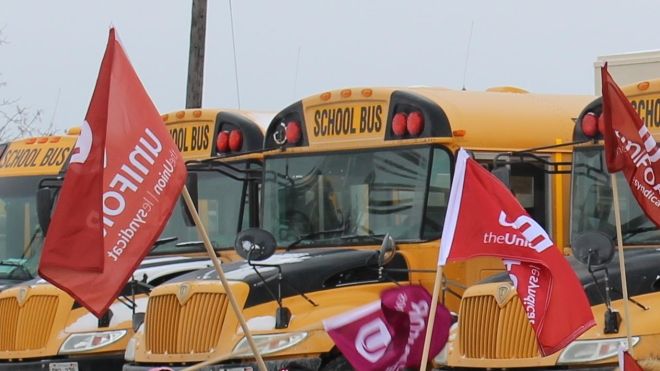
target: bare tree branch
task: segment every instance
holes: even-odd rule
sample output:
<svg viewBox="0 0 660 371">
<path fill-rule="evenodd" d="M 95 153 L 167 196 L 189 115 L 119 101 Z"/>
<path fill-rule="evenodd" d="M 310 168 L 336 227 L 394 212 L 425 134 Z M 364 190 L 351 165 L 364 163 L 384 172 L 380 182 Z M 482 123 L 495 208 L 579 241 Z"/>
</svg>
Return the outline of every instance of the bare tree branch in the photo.
<svg viewBox="0 0 660 371">
<path fill-rule="evenodd" d="M 0 142 L 5 142 L 28 136 L 43 136 L 52 134 L 54 130 L 52 123 L 45 128 L 41 127 L 42 110 L 32 110 L 19 104 L 19 99 L 6 97 L 3 90 L 7 87 L 6 81 L 0 80 Z M 2 33 L 4 28 L 0 28 L 0 46 L 8 42 Z M 0 72 L 0 79 L 3 77 Z"/>
</svg>

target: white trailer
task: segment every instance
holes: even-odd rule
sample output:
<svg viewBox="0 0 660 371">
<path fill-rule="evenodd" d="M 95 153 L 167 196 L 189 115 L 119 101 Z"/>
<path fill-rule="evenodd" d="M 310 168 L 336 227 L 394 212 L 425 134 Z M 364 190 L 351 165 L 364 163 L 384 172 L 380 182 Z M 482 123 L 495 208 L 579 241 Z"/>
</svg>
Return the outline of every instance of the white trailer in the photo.
<svg viewBox="0 0 660 371">
<path fill-rule="evenodd" d="M 660 78 L 660 50 L 652 50 L 650 51 L 644 51 L 610 55 L 603 56 L 599 56 L 594 64 L 595 90 L 596 95 L 601 95 L 601 83 L 600 68 L 608 61 L 608 70 L 619 86 L 627 85 L 637 82 L 656 78 Z"/>
</svg>

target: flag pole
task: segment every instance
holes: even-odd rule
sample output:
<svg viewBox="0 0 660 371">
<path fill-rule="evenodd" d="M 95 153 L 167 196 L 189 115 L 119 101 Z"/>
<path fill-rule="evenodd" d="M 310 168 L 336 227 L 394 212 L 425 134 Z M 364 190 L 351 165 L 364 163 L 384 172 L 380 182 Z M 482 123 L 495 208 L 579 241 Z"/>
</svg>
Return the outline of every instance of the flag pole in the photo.
<svg viewBox="0 0 660 371">
<path fill-rule="evenodd" d="M 615 220 L 619 260 L 619 264 L 621 280 L 624 309 L 624 324 L 626 328 L 627 344 L 627 350 L 633 355 L 632 349 L 631 334 L 629 314 L 629 305 L 628 303 L 629 299 L 627 286 L 627 282 L 624 258 L 623 242 L 621 226 L 620 209 L 618 194 L 618 187 L 615 174 L 611 173 L 611 178 L 613 197 Z"/>
<path fill-rule="evenodd" d="M 265 364 L 255 344 L 246 322 L 233 294 L 224 274 L 221 264 L 213 248 L 210 240 L 197 211 L 185 184 L 181 192 L 183 197 L 197 228 L 198 232 L 202 238 L 207 252 L 212 261 L 216 271 L 225 290 L 227 296 L 239 322 L 257 362 L 260 371 L 267 371 Z"/>
<path fill-rule="evenodd" d="M 437 308 L 439 294 L 442 278 L 442 274 L 443 266 L 439 264 L 437 267 L 432 296 L 431 306 L 429 311 L 427 328 L 424 340 L 423 350 L 422 357 L 420 365 L 420 371 L 426 370 L 429 356 L 430 346 Z"/>
</svg>

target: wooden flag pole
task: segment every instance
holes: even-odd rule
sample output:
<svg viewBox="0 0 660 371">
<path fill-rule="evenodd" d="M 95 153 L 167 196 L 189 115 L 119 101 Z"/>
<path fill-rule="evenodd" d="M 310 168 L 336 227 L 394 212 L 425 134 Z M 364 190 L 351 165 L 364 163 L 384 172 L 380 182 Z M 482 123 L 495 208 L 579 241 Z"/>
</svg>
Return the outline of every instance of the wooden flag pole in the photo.
<svg viewBox="0 0 660 371">
<path fill-rule="evenodd" d="M 198 231 L 203 240 L 206 250 L 212 261 L 216 271 L 225 290 L 226 294 L 235 313 L 257 362 L 260 371 L 267 371 L 265 364 L 255 344 L 246 322 L 226 279 L 219 260 L 217 256 L 193 202 L 185 184 L 182 192 L 186 205 L 192 216 Z"/>
<path fill-rule="evenodd" d="M 631 355 L 633 355 L 631 337 L 628 298 L 629 298 L 628 293 L 624 257 L 623 242 L 621 226 L 620 211 L 618 192 L 618 188 L 615 174 L 611 174 L 611 181 L 612 185 L 615 220 L 619 260 L 623 299 L 624 309 L 624 324 L 626 328 L 627 342 L 627 349 Z"/>
<path fill-rule="evenodd" d="M 434 287 L 433 289 L 431 306 L 429 312 L 427 328 L 424 340 L 423 350 L 422 357 L 420 365 L 420 371 L 426 370 L 427 365 L 429 356 L 430 346 L 435 319 L 435 315 L 437 308 L 440 286 L 442 282 L 442 274 L 443 266 L 438 264 L 434 283 Z"/>
</svg>

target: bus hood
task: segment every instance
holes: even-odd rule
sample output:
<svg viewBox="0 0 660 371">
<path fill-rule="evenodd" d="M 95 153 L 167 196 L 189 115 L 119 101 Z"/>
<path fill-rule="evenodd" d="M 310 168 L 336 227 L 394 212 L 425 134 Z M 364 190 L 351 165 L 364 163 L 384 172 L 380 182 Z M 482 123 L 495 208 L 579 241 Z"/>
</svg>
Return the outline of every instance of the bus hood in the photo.
<svg viewBox="0 0 660 371">
<path fill-rule="evenodd" d="M 378 251 L 329 248 L 314 248 L 276 254 L 265 260 L 254 263 L 259 265 L 254 267 L 243 261 L 226 264 L 222 266 L 228 280 L 246 282 L 251 288 L 245 305 L 246 308 L 274 300 L 268 291 L 276 292 L 277 284 L 278 266 L 282 273 L 282 298 L 296 295 L 300 292 L 306 293 L 329 289 L 354 284 L 361 284 L 380 281 L 377 262 Z M 218 275 L 212 267 L 183 275 L 167 282 L 173 283 L 189 281 L 219 280 Z M 406 269 L 405 259 L 398 254 L 385 268 Z M 407 280 L 407 273 L 395 274 L 397 280 Z M 265 284 L 255 270 L 264 278 Z"/>
<path fill-rule="evenodd" d="M 652 248 L 626 248 L 624 251 L 627 281 L 628 281 L 628 294 L 632 297 L 660 290 L 660 254 L 660 249 Z M 578 261 L 572 256 L 567 256 L 566 258 L 584 287 L 586 293 L 591 305 L 603 304 L 603 294 L 599 290 L 586 265 Z M 618 300 L 622 298 L 618 253 L 615 251 L 614 257 L 607 267 L 610 288 L 615 288 L 610 292 L 611 300 Z M 489 277 L 480 283 L 501 282 L 509 279 L 506 272 Z M 605 273 L 602 269 L 595 272 L 595 276 L 602 287 Z"/>
</svg>

